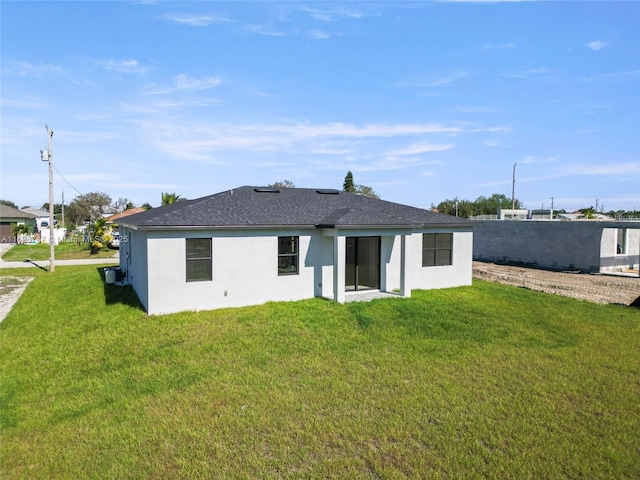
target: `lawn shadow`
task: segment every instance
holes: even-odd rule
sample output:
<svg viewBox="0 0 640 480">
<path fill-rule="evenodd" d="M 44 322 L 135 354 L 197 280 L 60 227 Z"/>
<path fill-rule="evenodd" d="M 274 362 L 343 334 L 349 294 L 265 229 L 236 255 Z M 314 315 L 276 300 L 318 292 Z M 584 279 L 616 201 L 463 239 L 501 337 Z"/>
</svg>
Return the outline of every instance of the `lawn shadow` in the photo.
<svg viewBox="0 0 640 480">
<path fill-rule="evenodd" d="M 105 300 L 105 305 L 121 304 L 125 305 L 144 311 L 144 310 L 138 298 L 136 293 L 131 285 L 126 285 L 122 286 L 113 284 L 107 284 L 105 280 L 105 267 L 100 267 L 96 269 L 102 281 Z"/>
</svg>

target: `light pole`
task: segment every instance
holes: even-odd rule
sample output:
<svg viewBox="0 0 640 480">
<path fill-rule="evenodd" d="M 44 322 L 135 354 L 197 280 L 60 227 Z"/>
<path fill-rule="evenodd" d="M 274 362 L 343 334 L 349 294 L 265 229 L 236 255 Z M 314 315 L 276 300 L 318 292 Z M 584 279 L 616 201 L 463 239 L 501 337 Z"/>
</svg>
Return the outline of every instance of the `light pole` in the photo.
<svg viewBox="0 0 640 480">
<path fill-rule="evenodd" d="M 517 163 L 514 163 L 513 169 L 512 186 L 512 210 L 515 209 L 515 175 L 516 167 Z"/>
<path fill-rule="evenodd" d="M 42 161 L 48 161 L 49 165 L 49 232 L 50 254 L 50 264 L 49 271 L 53 273 L 55 269 L 54 222 L 54 193 L 53 188 L 52 149 L 52 140 L 53 132 L 49 129 L 48 125 L 44 125 L 47 131 L 48 142 L 48 146 L 47 150 L 41 150 Z"/>
</svg>

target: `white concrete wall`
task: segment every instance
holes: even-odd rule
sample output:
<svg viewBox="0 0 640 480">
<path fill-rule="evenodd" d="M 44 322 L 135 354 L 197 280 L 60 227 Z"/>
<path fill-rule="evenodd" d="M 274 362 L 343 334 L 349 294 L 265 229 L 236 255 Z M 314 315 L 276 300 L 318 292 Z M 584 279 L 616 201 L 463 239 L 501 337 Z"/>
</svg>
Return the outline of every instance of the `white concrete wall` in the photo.
<svg viewBox="0 0 640 480">
<path fill-rule="evenodd" d="M 121 237 L 119 249 L 120 257 L 120 269 L 126 275 L 125 279 L 133 287 L 137 294 L 139 299 L 145 310 L 149 311 L 149 293 L 147 263 L 147 232 L 137 231 L 121 226 L 119 232 Z"/>
<path fill-rule="evenodd" d="M 334 268 L 334 238 L 317 229 L 301 230 L 258 230 L 251 232 L 243 230 L 164 231 L 136 231 L 121 226 L 120 267 L 127 272 L 127 281 L 132 285 L 149 315 L 255 305 L 271 301 L 290 301 L 322 296 L 333 299 Z M 472 250 L 472 234 L 470 230 L 456 230 L 453 239 L 453 266 L 422 267 L 422 233 L 452 232 L 451 230 L 433 229 L 408 234 L 406 238 L 408 262 L 408 285 L 414 289 L 441 288 L 471 284 Z M 386 236 L 374 231 L 339 231 L 336 243 L 342 251 L 337 255 L 339 259 L 338 280 L 343 287 L 341 298 L 344 298 L 345 236 L 381 235 L 381 291 L 392 291 L 400 288 L 401 241 L 398 231 Z M 212 238 L 212 281 L 186 282 L 186 238 Z M 277 266 L 278 236 L 299 236 L 299 274 L 279 276 Z"/>
<path fill-rule="evenodd" d="M 602 234 L 600 249 L 601 264 L 600 265 L 600 272 L 605 273 L 625 272 L 629 269 L 638 269 L 640 261 L 640 228 L 634 228 L 626 227 L 624 223 L 617 228 L 604 228 Z M 626 252 L 621 254 L 617 254 L 618 234 L 618 228 L 626 229 Z"/>
<path fill-rule="evenodd" d="M 445 229 L 426 229 L 419 233 L 407 237 L 407 247 L 409 258 L 409 265 L 410 285 L 412 289 L 436 289 L 472 285 L 472 264 L 473 234 L 471 230 L 454 231 L 453 238 L 452 265 L 440 266 L 422 267 L 422 233 L 447 233 L 453 231 Z"/>
<path fill-rule="evenodd" d="M 270 301 L 287 301 L 311 298 L 320 293 L 321 274 L 323 266 L 330 263 L 327 253 L 333 249 L 318 231 L 237 231 L 195 231 L 189 232 L 149 232 L 148 249 L 149 279 L 149 301 L 148 314 L 160 314 L 191 310 L 203 310 L 261 304 Z M 186 282 L 186 246 L 185 235 L 189 238 L 212 238 L 212 263 L 213 277 L 211 281 Z M 277 236 L 299 236 L 299 274 L 278 276 L 278 247 Z"/>
</svg>

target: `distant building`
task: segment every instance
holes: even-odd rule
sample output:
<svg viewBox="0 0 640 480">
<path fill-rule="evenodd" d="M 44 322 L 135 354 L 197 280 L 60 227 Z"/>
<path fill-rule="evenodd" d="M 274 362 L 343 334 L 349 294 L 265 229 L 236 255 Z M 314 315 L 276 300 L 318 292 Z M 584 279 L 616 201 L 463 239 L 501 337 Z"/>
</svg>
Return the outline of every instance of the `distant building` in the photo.
<svg viewBox="0 0 640 480">
<path fill-rule="evenodd" d="M 49 212 L 44 210 L 33 207 L 27 207 L 21 210 L 25 212 L 35 216 L 35 219 L 37 231 L 41 233 L 43 229 L 49 228 Z M 54 214 L 54 226 L 58 225 Z"/>
<path fill-rule="evenodd" d="M 624 221 L 602 220 L 590 221 L 575 219 L 578 221 L 546 220 L 498 221 L 478 221 L 474 223 L 473 247 L 474 259 L 499 262 L 506 262 L 539 267 L 565 269 L 577 269 L 589 272 L 638 274 L 638 268 L 640 261 L 640 221 Z"/>
<path fill-rule="evenodd" d="M 17 243 L 17 238 L 12 233 L 13 225 L 25 225 L 34 229 L 35 227 L 35 215 L 17 209 L 0 203 L 0 243 Z"/>
</svg>

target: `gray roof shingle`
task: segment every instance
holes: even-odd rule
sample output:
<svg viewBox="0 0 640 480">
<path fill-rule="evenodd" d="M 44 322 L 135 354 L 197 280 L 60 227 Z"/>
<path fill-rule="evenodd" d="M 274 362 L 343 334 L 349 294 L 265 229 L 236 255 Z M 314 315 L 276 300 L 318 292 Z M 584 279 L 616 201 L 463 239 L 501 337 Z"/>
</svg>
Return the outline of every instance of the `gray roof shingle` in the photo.
<svg viewBox="0 0 640 480">
<path fill-rule="evenodd" d="M 145 229 L 152 229 L 202 227 L 265 227 L 300 226 L 324 228 L 347 227 L 380 227 L 384 228 L 399 227 L 407 228 L 436 225 L 469 226 L 471 222 L 457 217 L 341 191 L 303 188 L 270 189 L 265 187 L 245 186 L 193 200 L 178 202 L 124 218 L 120 224 Z"/>
</svg>

